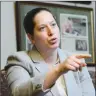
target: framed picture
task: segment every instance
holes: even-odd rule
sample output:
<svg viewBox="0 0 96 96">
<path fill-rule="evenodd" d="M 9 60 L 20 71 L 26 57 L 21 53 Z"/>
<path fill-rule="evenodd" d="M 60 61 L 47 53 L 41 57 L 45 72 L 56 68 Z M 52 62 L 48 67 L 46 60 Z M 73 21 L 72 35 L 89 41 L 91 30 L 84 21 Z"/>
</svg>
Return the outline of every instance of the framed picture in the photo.
<svg viewBox="0 0 96 96">
<path fill-rule="evenodd" d="M 72 52 L 79 53 L 89 53 L 89 49 L 88 36 L 88 20 L 87 16 L 76 14 L 77 15 L 71 14 L 67 14 L 63 13 L 63 15 L 61 12 L 60 17 L 60 25 L 61 29 L 60 27 L 61 31 L 61 48 Z M 70 42 L 71 40 L 71 45 L 72 45 L 70 48 Z M 69 45 L 68 43 L 69 41 Z"/>
<path fill-rule="evenodd" d="M 93 10 L 92 8 L 86 8 L 70 6 L 66 5 L 53 3 L 47 2 L 43 2 L 37 1 L 39 2 L 33 1 L 17 1 L 15 5 L 16 17 L 16 25 L 17 43 L 17 49 L 18 51 L 23 50 L 27 50 L 31 49 L 32 45 L 30 41 L 28 39 L 26 35 L 26 33 L 23 26 L 23 20 L 28 11 L 29 11 L 35 8 L 39 7 L 43 7 L 47 8 L 52 11 L 52 12 L 56 17 L 57 23 L 60 28 L 60 35 L 61 37 L 60 48 L 66 50 L 70 51 L 77 54 L 77 53 L 84 54 L 91 54 L 91 58 L 87 59 L 86 60 L 87 64 L 90 65 L 94 66 L 96 62 L 95 59 L 96 58 L 95 54 L 94 37 L 94 29 Z"/>
</svg>

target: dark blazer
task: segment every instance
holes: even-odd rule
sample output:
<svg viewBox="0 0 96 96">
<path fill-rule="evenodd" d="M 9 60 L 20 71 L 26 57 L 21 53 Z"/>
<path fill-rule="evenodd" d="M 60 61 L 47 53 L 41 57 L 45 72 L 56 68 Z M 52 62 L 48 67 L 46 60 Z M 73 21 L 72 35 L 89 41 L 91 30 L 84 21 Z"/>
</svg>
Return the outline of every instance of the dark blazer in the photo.
<svg viewBox="0 0 96 96">
<path fill-rule="evenodd" d="M 48 66 L 45 62 L 41 55 L 40 54 L 36 49 L 34 46 L 31 51 L 26 51 L 16 52 L 8 57 L 7 64 L 5 67 L 5 68 L 7 72 L 7 78 L 10 89 L 11 88 L 13 96 L 60 96 L 60 95 L 57 89 L 56 84 L 55 84 L 50 88 L 46 90 L 43 90 L 42 85 L 47 72 L 48 72 Z M 93 86 L 92 81 L 90 77 L 88 72 L 87 67 L 83 67 L 81 71 L 75 71 L 77 72 L 69 71 L 63 75 L 65 79 L 65 82 L 67 90 L 67 95 L 70 96 L 95 96 L 95 91 Z M 61 50 L 61 49 L 58 48 L 58 53 L 60 61 L 61 62 L 63 62 L 69 55 L 69 53 Z M 63 96 L 63 94 L 61 95 Z"/>
</svg>

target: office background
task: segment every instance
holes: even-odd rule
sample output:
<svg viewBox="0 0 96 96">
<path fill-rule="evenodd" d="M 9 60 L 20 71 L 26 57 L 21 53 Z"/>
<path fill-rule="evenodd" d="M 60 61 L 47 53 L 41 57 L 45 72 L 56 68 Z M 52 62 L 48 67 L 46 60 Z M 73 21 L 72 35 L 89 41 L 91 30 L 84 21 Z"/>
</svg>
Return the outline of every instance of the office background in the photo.
<svg viewBox="0 0 96 96">
<path fill-rule="evenodd" d="M 6 61 L 9 54 L 10 56 L 10 54 L 15 52 L 16 51 L 17 51 L 16 36 L 16 30 L 15 15 L 15 1 L 6 2 L 8 1 L 4 2 L 1 2 L 1 69 L 3 69 L 6 64 Z M 86 4 L 82 3 L 84 4 L 77 2 L 79 3 L 73 2 L 49 2 L 51 3 L 62 4 L 70 6 L 84 7 L 89 8 L 93 8 L 94 16 L 94 21 L 95 21 L 96 21 L 95 18 L 95 10 L 96 12 L 95 7 L 96 4 L 95 1 L 91 1 L 91 2 L 90 4 Z M 91 67 L 93 66 L 87 68 L 90 70 L 95 70 L 95 67 Z M 96 27 L 95 22 L 94 22 L 94 33 L 96 33 L 95 30 Z M 95 36 L 95 42 L 96 40 L 96 34 L 93 36 Z M 95 52 L 96 54 L 96 50 L 95 48 Z M 96 47 L 96 44 L 95 45 Z"/>
</svg>

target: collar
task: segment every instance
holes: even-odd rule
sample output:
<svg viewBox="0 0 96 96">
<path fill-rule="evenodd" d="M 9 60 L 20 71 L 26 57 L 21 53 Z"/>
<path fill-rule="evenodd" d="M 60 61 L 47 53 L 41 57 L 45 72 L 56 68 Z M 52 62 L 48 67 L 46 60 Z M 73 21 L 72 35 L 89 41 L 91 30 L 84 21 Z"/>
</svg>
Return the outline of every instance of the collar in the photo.
<svg viewBox="0 0 96 96">
<path fill-rule="evenodd" d="M 43 57 L 41 56 L 39 52 L 35 46 L 33 46 L 31 52 L 30 50 L 28 54 L 30 55 L 31 59 L 34 63 L 36 63 L 44 61 Z"/>
<path fill-rule="evenodd" d="M 43 61 L 44 62 L 44 60 L 40 53 L 35 46 L 32 47 L 32 50 L 27 53 L 29 54 L 32 60 L 34 63 L 38 63 Z M 58 58 L 57 57 L 56 64 L 58 64 L 60 62 L 60 58 L 59 57 L 62 57 L 62 56 L 60 55 L 62 52 L 59 51 L 59 48 L 57 50 L 58 51 Z M 64 57 L 64 56 L 63 57 Z"/>
</svg>

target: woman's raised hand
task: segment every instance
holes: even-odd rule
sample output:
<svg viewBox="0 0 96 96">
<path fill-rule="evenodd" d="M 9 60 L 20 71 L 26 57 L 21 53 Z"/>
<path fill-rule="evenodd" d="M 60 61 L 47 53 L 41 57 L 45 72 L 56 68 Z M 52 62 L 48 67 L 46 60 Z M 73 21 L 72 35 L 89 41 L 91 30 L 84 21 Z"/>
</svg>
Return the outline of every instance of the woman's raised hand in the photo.
<svg viewBox="0 0 96 96">
<path fill-rule="evenodd" d="M 89 58 L 92 56 L 89 54 L 77 54 L 75 55 L 69 56 L 65 61 L 60 64 L 58 64 L 58 69 L 57 67 L 58 71 L 59 73 L 60 71 L 60 74 L 64 73 L 70 71 L 68 70 L 75 71 L 79 70 L 83 67 L 86 66 L 86 63 L 83 62 L 79 59 L 85 58 Z"/>
</svg>

